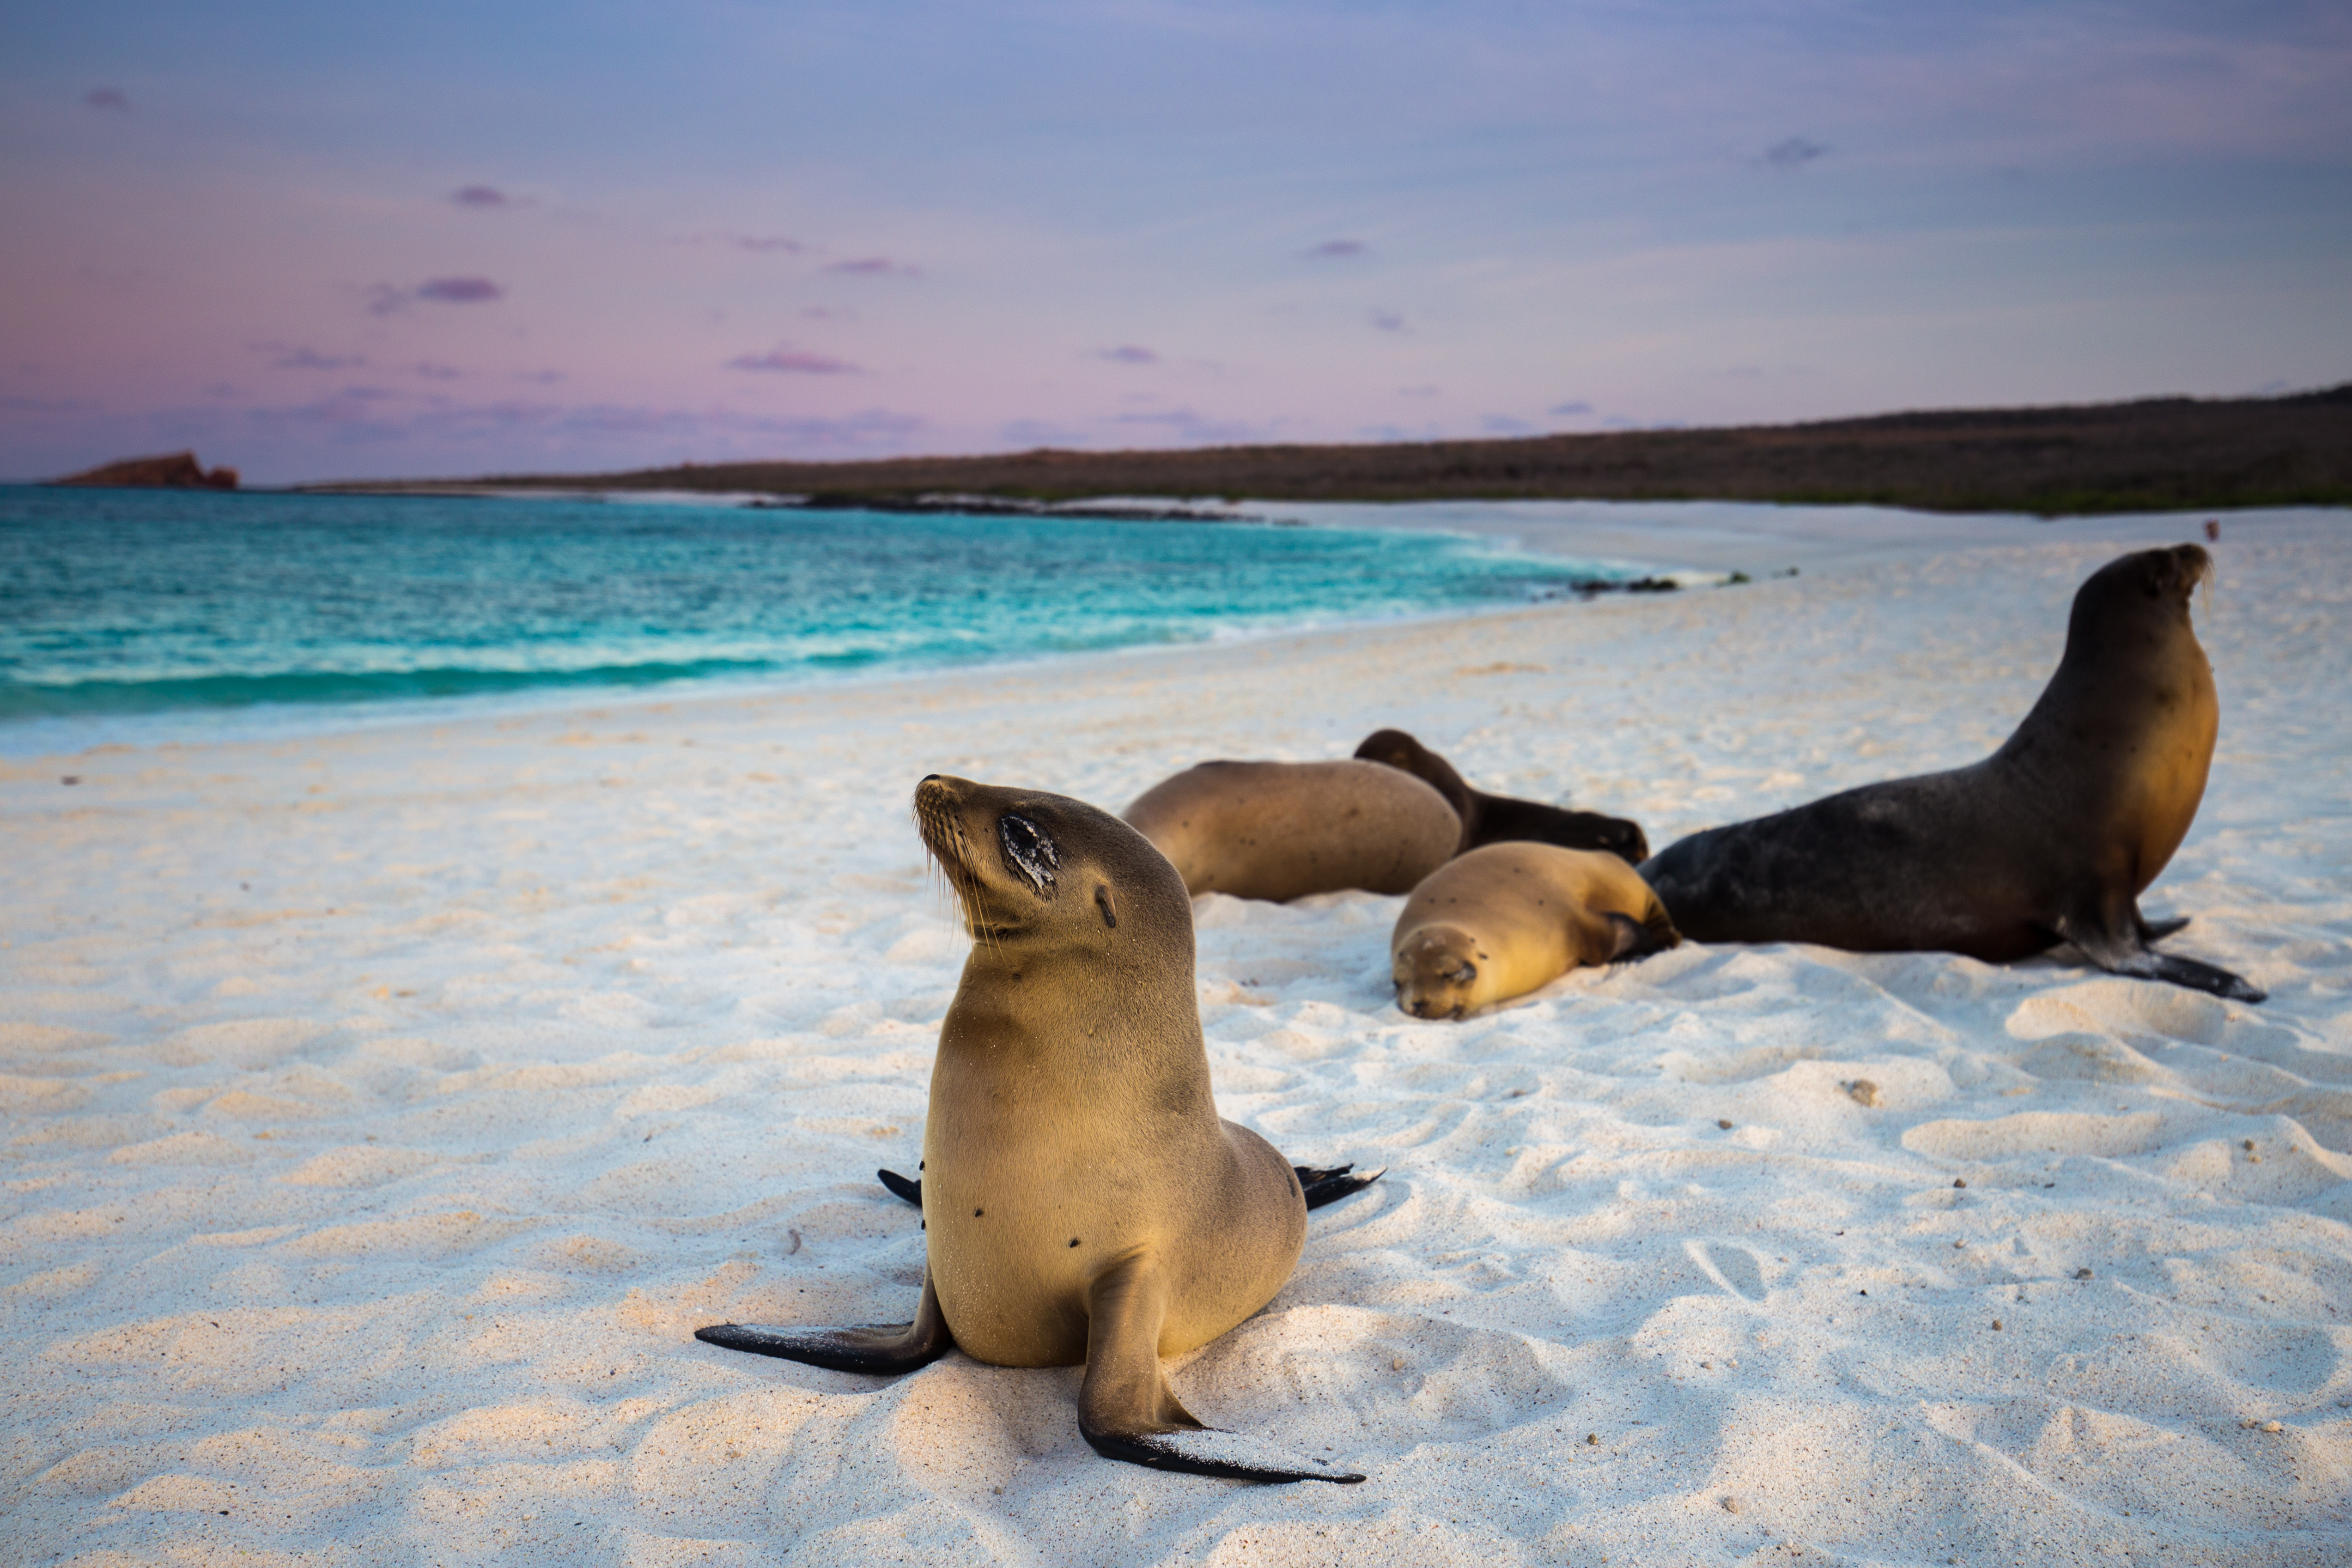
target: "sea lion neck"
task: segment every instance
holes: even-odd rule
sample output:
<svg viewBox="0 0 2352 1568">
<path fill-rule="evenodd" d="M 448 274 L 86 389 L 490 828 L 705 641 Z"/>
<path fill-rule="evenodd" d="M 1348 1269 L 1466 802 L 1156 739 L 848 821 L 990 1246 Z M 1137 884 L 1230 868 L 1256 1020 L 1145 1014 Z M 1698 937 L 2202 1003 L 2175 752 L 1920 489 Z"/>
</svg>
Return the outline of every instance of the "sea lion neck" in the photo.
<svg viewBox="0 0 2352 1568">
<path fill-rule="evenodd" d="M 2210 558 L 2200 546 L 2186 544 L 2122 556 L 2085 580 L 2074 599 L 2062 660 L 2034 706 L 1991 760 L 2017 774 L 2066 776 L 2076 788 L 2108 773 L 2128 771 L 2148 749 L 2210 748 L 2217 708 L 2211 668 L 2194 631 L 2189 602 L 2196 587 L 2210 576 Z"/>
</svg>

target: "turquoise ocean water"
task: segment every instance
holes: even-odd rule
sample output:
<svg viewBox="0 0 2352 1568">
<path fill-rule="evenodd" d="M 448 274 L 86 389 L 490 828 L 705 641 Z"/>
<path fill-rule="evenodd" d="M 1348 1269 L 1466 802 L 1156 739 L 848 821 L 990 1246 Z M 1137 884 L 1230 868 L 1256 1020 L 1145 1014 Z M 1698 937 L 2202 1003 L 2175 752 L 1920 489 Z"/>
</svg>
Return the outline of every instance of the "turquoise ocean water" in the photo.
<svg viewBox="0 0 2352 1568">
<path fill-rule="evenodd" d="M 1310 625 L 1444 613 L 1555 596 L 1579 579 L 1638 577 L 1639 568 L 1524 554 L 1484 542 L 1432 532 L 1200 522 L 793 511 L 681 502 L 184 493 L 0 488 L 0 750 L 20 755 L 108 739 L 150 741 L 267 728 L 319 728 L 371 717 L 688 683 L 795 681 L 876 671 L 1234 637 Z"/>
</svg>

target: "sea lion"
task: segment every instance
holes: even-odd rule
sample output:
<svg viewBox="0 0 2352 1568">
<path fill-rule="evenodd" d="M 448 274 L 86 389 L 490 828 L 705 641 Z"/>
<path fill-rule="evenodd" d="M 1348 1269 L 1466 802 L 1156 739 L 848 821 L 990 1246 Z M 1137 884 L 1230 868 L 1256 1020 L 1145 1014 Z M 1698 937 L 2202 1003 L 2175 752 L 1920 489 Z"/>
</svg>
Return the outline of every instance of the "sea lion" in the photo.
<svg viewBox="0 0 2352 1568">
<path fill-rule="evenodd" d="M 697 1331 L 703 1342 L 841 1370 L 886 1373 L 914 1370 L 956 1346 L 980 1361 L 1023 1368 L 1084 1363 L 1079 1427 L 1103 1455 L 1162 1468 L 1262 1481 L 1363 1479 L 1249 1437 L 1205 1427 L 1175 1399 L 1159 1359 L 1203 1345 L 1260 1309 L 1286 1281 L 1301 1251 L 1307 1210 L 1295 1170 L 1259 1135 L 1217 1118 L 1197 1006 L 1191 903 L 1178 874 L 1139 833 L 1099 809 L 1064 796 L 931 775 L 915 792 L 922 839 L 954 890 L 975 943 L 940 1033 L 924 1142 L 925 1283 L 912 1323 L 834 1330 L 724 1324 Z"/>
<path fill-rule="evenodd" d="M 1452 856 L 1461 837 L 1460 818 L 1435 788 L 1406 773 L 1366 762 L 1350 760 L 1307 763 L 1212 761 L 1172 775 L 1139 796 L 1122 815 L 1174 864 L 1191 895 L 1219 891 L 1236 897 L 1279 901 L 1347 889 L 1402 895 Z"/>
<path fill-rule="evenodd" d="M 1453 805 L 1464 826 L 1457 854 L 1496 841 L 1534 841 L 1573 849 L 1609 851 L 1635 865 L 1648 856 L 1647 841 L 1640 826 L 1633 821 L 1526 800 L 1487 795 L 1470 786 L 1444 758 L 1424 747 L 1414 736 L 1400 730 L 1383 729 L 1366 738 L 1353 755 L 1404 771 L 1430 784 Z"/>
<path fill-rule="evenodd" d="M 1530 992 L 1578 965 L 1599 965 L 1672 948 L 1681 941 L 1656 894 L 1625 861 L 1615 854 L 1530 842 L 1504 842 L 1480 847 L 1447 863 L 1415 889 L 1391 932 L 1391 956 L 1398 1006 L 1417 1018 L 1452 1018 Z"/>
<path fill-rule="evenodd" d="M 1684 935 L 1701 942 L 1808 942 L 1855 951 L 1953 951 L 1991 963 L 2012 962 L 2070 941 L 2097 967 L 2258 1003 L 2264 994 L 2233 973 L 2149 947 L 2188 922 L 2145 921 L 2135 901 L 2181 843 L 2202 796 L 2218 729 L 2218 701 L 2210 665 L 2193 633 L 2189 600 L 2212 566 L 2202 546 L 2185 544 L 2123 555 L 2089 577 L 2075 595 L 2061 663 L 2031 712 L 1995 754 L 1969 767 L 1864 786 L 1767 817 L 1704 831 L 1678 841 L 1640 868 Z"/>
</svg>

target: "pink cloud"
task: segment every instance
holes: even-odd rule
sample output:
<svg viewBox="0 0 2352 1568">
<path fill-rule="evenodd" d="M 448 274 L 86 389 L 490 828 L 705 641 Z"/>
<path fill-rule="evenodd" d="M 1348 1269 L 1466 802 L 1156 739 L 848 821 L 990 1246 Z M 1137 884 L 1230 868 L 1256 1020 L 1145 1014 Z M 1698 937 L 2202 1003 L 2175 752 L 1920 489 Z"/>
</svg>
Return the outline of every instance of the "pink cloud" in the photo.
<svg viewBox="0 0 2352 1568">
<path fill-rule="evenodd" d="M 1137 345 L 1122 345 L 1099 351 L 1097 357 L 1108 362 L 1134 364 L 1149 364 L 1160 363 L 1160 357 L 1154 351 Z"/>
<path fill-rule="evenodd" d="M 876 276 L 884 275 L 919 276 L 919 270 L 910 265 L 896 262 L 887 257 L 876 256 L 832 263 L 823 269 L 829 273 Z"/>
<path fill-rule="evenodd" d="M 453 303 L 472 303 L 494 300 L 503 297 L 504 289 L 488 279 L 473 276 L 455 276 L 429 279 L 416 290 L 416 297 L 425 300 Z"/>
<path fill-rule="evenodd" d="M 829 355 L 779 348 L 763 354 L 742 354 L 726 362 L 727 368 L 772 373 L 816 374 L 861 374 L 859 367 Z"/>
<path fill-rule="evenodd" d="M 126 94 L 118 89 L 110 87 L 99 87 L 91 89 L 83 96 L 82 102 L 95 110 L 129 113 L 131 105 Z"/>
<path fill-rule="evenodd" d="M 452 194 L 450 200 L 457 205 L 474 207 L 500 207 L 512 205 L 509 197 L 497 188 L 482 184 L 472 184 L 462 188 Z"/>
<path fill-rule="evenodd" d="M 737 233 L 703 232 L 677 237 L 673 243 L 699 247 L 715 245 L 758 254 L 801 254 L 811 248 L 799 240 L 782 235 L 758 235 Z"/>
<path fill-rule="evenodd" d="M 334 370 L 357 366 L 366 363 L 363 354 L 337 355 L 321 353 L 306 345 L 289 348 L 278 344 L 261 344 L 257 346 L 278 355 L 271 363 L 277 368 L 309 370 Z"/>
<path fill-rule="evenodd" d="M 1300 254 L 1305 258 L 1311 259 L 1332 259 L 1351 258 L 1368 254 L 1370 247 L 1366 243 L 1357 239 L 1342 238 L 1326 241 L 1310 247 Z"/>
</svg>

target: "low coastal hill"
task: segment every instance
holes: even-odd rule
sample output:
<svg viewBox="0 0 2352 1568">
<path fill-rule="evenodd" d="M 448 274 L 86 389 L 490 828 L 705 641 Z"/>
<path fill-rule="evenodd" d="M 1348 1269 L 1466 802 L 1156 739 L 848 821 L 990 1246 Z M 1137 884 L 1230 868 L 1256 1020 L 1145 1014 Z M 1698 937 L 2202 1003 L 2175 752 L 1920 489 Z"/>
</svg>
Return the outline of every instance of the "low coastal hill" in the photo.
<svg viewBox="0 0 2352 1568">
<path fill-rule="evenodd" d="M 756 492 L 812 498 L 824 504 L 900 505 L 940 493 L 1056 502 L 1103 496 L 1244 497 L 1302 500 L 1411 500 L 1484 499 L 1738 500 L 1815 503 L 1867 503 L 1948 511 L 2018 510 L 2043 515 L 2352 503 L 2352 383 L 2328 390 L 2278 397 L 2214 400 L 2173 397 L 2106 405 L 1911 413 L 1803 424 L 1414 443 L 1250 446 L 1168 450 L 1034 450 L 1012 454 L 836 462 L 698 464 L 612 474 L 503 476 L 464 481 L 320 487 L 336 489 L 630 489 Z"/>
<path fill-rule="evenodd" d="M 161 456 L 124 459 L 51 481 L 56 486 L 87 488 L 194 489 L 233 490 L 239 487 L 238 470 L 226 466 L 205 469 L 192 450 Z"/>
</svg>

